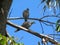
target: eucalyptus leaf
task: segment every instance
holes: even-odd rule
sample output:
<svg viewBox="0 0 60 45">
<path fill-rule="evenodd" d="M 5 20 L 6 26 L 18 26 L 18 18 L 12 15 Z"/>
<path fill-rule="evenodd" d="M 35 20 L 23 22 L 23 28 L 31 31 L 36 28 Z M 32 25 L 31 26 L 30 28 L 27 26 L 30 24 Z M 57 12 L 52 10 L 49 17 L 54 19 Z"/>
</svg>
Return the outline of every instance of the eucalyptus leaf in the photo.
<svg viewBox="0 0 60 45">
<path fill-rule="evenodd" d="M 60 32 L 60 18 L 58 21 L 57 19 L 56 26 L 56 31 L 59 32 Z"/>
</svg>

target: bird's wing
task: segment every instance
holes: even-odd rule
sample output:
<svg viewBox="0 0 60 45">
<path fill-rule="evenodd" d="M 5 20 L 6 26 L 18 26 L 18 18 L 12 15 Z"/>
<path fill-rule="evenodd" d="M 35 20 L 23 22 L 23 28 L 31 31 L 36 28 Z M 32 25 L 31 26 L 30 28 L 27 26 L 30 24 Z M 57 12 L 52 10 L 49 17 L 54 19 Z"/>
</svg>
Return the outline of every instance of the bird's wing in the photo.
<svg viewBox="0 0 60 45">
<path fill-rule="evenodd" d="M 25 22 L 21 25 L 24 27 L 28 29 L 30 25 L 29 26 L 29 22 Z"/>
<path fill-rule="evenodd" d="M 29 11 L 25 10 L 23 13 L 23 17 L 26 18 L 30 17 L 29 16 Z"/>
</svg>

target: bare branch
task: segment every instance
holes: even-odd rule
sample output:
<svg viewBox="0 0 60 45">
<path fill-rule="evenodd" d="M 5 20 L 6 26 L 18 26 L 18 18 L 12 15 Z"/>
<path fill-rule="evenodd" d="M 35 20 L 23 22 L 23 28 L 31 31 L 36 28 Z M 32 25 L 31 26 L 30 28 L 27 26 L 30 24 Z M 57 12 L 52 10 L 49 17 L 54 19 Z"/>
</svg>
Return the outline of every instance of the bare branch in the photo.
<svg viewBox="0 0 60 45">
<path fill-rule="evenodd" d="M 43 20 L 38 18 L 27 18 L 30 20 L 35 20 L 48 23 L 52 24 L 56 24 L 56 23 L 48 21 Z M 23 19 L 25 18 L 21 18 L 15 17 L 17 18 L 8 18 L 8 20 L 15 20 L 19 19 Z"/>
<path fill-rule="evenodd" d="M 48 34 L 51 35 L 60 36 L 60 34 Z"/>
<path fill-rule="evenodd" d="M 57 15 L 50 15 L 42 16 L 44 17 L 40 18 L 40 20 L 44 18 L 51 17 L 55 17 L 60 18 L 59 14 Z M 10 17 L 12 18 L 8 18 L 8 20 L 14 20 L 21 19 L 25 19 L 21 17 L 22 18 L 16 17 Z M 29 18 L 27 19 L 34 20 L 39 20 L 39 19 L 33 18 Z"/>
<path fill-rule="evenodd" d="M 58 42 L 52 38 L 46 35 L 42 34 L 40 34 L 31 30 L 25 28 L 21 26 L 16 25 L 9 21 L 7 21 L 7 24 L 12 26 L 16 28 L 23 29 L 23 31 L 25 31 L 34 35 L 40 38 L 47 38 L 49 42 L 53 43 L 54 44 L 58 44 Z"/>
<path fill-rule="evenodd" d="M 9 17 L 11 18 L 7 18 L 7 20 L 14 20 L 21 19 L 25 19 L 22 17 Z M 27 18 L 30 20 L 39 20 L 41 19 L 35 18 Z"/>
<path fill-rule="evenodd" d="M 41 20 L 38 21 L 49 23 L 52 24 L 56 24 L 56 23 L 44 20 L 39 19 Z"/>
<path fill-rule="evenodd" d="M 58 15 L 48 15 L 44 16 L 41 18 L 40 19 L 46 18 L 49 17 L 55 17 L 60 18 L 60 16 Z"/>
</svg>

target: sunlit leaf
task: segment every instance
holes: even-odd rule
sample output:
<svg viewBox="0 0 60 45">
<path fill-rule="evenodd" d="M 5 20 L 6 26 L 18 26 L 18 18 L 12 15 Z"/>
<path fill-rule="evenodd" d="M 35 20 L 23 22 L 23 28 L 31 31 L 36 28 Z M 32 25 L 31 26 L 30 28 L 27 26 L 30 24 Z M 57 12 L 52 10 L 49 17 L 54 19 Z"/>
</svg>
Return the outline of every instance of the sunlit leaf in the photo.
<svg viewBox="0 0 60 45">
<path fill-rule="evenodd" d="M 14 37 L 8 37 L 2 36 L 0 33 L 0 44 L 3 45 L 25 45 L 22 43 L 18 43 L 14 41 Z"/>
<path fill-rule="evenodd" d="M 2 38 L 3 37 L 0 37 L 0 41 Z"/>
</svg>

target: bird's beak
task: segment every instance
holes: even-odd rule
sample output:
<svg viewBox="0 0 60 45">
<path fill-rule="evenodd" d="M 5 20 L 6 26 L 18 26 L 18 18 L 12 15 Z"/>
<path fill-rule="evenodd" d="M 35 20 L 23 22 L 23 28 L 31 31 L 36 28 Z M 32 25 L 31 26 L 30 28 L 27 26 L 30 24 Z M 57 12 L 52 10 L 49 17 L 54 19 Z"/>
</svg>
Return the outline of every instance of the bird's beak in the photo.
<svg viewBox="0 0 60 45">
<path fill-rule="evenodd" d="M 35 22 L 32 22 L 32 24 L 35 24 Z"/>
</svg>

